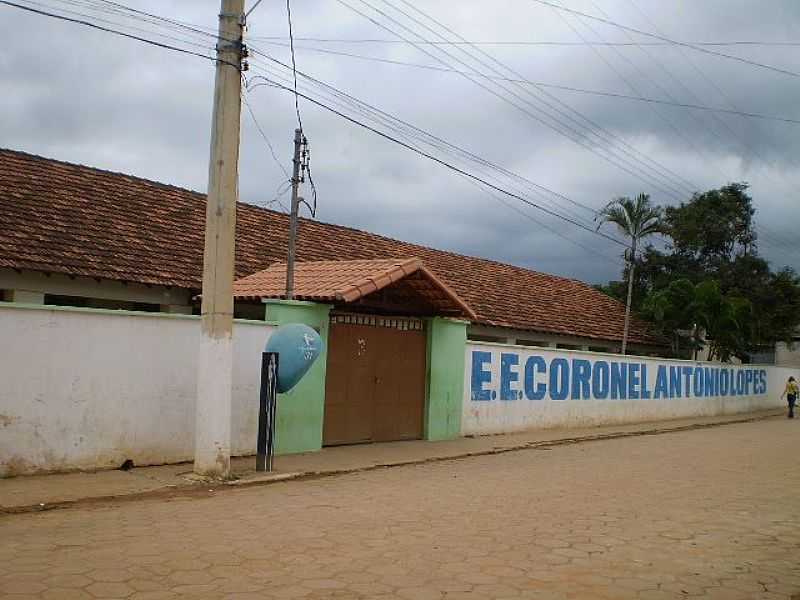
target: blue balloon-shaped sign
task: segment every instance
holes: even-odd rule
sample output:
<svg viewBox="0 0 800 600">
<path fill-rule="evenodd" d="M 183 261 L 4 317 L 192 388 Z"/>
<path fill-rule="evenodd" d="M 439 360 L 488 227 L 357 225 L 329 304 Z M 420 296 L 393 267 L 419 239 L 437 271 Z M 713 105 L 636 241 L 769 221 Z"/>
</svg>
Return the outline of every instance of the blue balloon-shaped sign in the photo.
<svg viewBox="0 0 800 600">
<path fill-rule="evenodd" d="M 321 338 L 315 330 L 305 324 L 287 324 L 279 327 L 270 337 L 265 348 L 265 352 L 274 352 L 279 354 L 278 365 L 278 380 L 277 384 L 278 392 L 285 393 L 292 389 L 302 378 L 313 364 L 322 351 L 323 343 Z"/>
</svg>

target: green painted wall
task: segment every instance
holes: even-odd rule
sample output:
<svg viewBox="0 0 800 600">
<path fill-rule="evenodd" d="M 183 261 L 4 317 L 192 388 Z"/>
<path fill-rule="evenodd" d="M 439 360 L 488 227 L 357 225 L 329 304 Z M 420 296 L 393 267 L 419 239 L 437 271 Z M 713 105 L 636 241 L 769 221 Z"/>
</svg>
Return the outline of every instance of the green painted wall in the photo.
<svg viewBox="0 0 800 600">
<path fill-rule="evenodd" d="M 454 439 L 460 436 L 463 400 L 464 372 L 467 326 L 467 322 L 436 317 L 428 321 L 428 381 L 424 437 L 428 440 Z"/>
<path fill-rule="evenodd" d="M 329 323 L 330 306 L 308 302 L 275 300 L 266 302 L 266 321 L 279 325 L 291 323 L 303 323 L 317 330 L 323 341 L 323 351 L 304 378 L 289 392 L 278 396 L 276 431 L 276 454 L 287 454 L 321 450 L 322 439 Z"/>
</svg>

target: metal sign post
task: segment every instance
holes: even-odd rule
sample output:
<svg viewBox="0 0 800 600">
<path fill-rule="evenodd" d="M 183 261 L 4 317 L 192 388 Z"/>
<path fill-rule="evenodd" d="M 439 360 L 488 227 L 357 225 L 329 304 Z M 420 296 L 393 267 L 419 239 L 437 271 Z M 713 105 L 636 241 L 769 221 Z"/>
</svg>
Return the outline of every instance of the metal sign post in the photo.
<svg viewBox="0 0 800 600">
<path fill-rule="evenodd" d="M 271 472 L 273 467 L 273 463 L 277 398 L 279 356 L 278 352 L 262 352 L 259 419 L 258 427 L 256 471 Z"/>
</svg>

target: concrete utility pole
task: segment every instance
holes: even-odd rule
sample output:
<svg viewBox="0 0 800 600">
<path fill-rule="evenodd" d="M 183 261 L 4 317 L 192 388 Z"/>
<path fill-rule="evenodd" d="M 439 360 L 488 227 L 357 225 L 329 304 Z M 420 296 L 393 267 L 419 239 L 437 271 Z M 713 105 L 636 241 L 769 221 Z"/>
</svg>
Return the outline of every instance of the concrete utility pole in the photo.
<svg viewBox="0 0 800 600">
<path fill-rule="evenodd" d="M 244 0 L 221 0 L 210 153 L 202 293 L 202 323 L 198 362 L 194 472 L 203 476 L 226 477 L 230 471 L 232 371 L 232 338 L 236 205 L 238 198 L 238 166 L 240 137 L 242 44 L 244 29 Z"/>
<path fill-rule="evenodd" d="M 301 129 L 295 129 L 294 146 L 293 168 L 292 185 L 292 194 L 289 229 L 288 250 L 286 277 L 286 298 L 290 300 L 294 298 L 294 270 L 298 221 L 299 205 L 300 201 L 299 194 L 299 185 L 301 181 L 301 168 L 302 164 L 301 149 L 304 142 Z"/>
</svg>

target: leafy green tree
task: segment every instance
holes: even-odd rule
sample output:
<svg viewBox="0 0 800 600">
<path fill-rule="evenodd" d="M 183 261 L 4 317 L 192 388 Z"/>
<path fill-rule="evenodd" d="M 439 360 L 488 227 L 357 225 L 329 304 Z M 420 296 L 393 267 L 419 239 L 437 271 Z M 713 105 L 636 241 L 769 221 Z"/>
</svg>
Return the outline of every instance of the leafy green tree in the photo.
<svg viewBox="0 0 800 600">
<path fill-rule="evenodd" d="M 604 223 L 613 223 L 625 235 L 630 238 L 630 247 L 626 253 L 626 258 L 628 262 L 627 275 L 627 296 L 621 353 L 626 354 L 636 261 L 636 254 L 639 243 L 644 239 L 662 231 L 662 209 L 651 204 L 649 195 L 642 193 L 633 200 L 627 197 L 621 197 L 611 201 L 599 212 L 598 217 L 600 221 L 598 228 Z"/>
<path fill-rule="evenodd" d="M 673 355 L 686 358 L 686 352 L 709 345 L 709 358 L 729 362 L 732 357 L 746 358 L 751 334 L 752 304 L 744 298 L 724 295 L 717 281 L 709 280 L 694 284 L 686 278 L 671 282 L 665 289 L 652 292 L 644 302 L 643 315 L 654 323 L 661 334 L 670 339 Z"/>
<path fill-rule="evenodd" d="M 730 362 L 732 357 L 746 358 L 750 345 L 750 337 L 749 325 L 752 314 L 752 306 L 749 300 L 739 297 L 726 296 L 722 291 L 718 282 L 713 280 L 707 280 L 695 285 L 695 299 L 689 310 L 695 319 L 698 329 L 702 328 L 709 346 L 709 360 L 718 359 L 723 362 Z"/>
<path fill-rule="evenodd" d="M 736 257 L 756 253 L 756 235 L 753 222 L 754 210 L 751 197 L 745 192 L 749 186 L 745 183 L 732 183 L 717 189 L 708 191 L 701 194 L 694 194 L 690 201 L 675 207 L 667 207 L 664 218 L 665 233 L 671 240 L 674 252 L 703 270 L 715 270 L 723 263 L 733 261 Z"/>
<path fill-rule="evenodd" d="M 748 354 L 772 347 L 778 340 L 790 343 L 800 324 L 800 277 L 789 268 L 774 273 L 765 259 L 758 255 L 757 238 L 754 221 L 755 211 L 746 183 L 733 183 L 717 189 L 696 194 L 687 202 L 665 209 L 662 226 L 668 245 L 664 252 L 648 245 L 637 255 L 632 275 L 628 267 L 624 274 L 635 293 L 631 308 L 658 325 L 673 341 L 673 352 L 678 352 L 675 339 L 667 321 L 656 319 L 657 307 L 653 302 L 666 302 L 668 288 L 676 281 L 685 280 L 695 285 L 711 280 L 718 282 L 720 296 L 729 300 L 738 298 L 749 301 L 751 311 L 747 328 L 736 330 L 743 339 L 725 342 L 721 353 L 734 352 L 744 360 L 748 360 Z M 600 289 L 622 300 L 624 282 L 611 282 Z M 678 336 L 677 346 L 686 351 L 694 342 L 685 336 Z M 659 301 L 657 292 L 664 292 Z"/>
<path fill-rule="evenodd" d="M 672 355 L 676 357 L 687 357 L 684 352 L 698 348 L 696 336 L 695 318 L 687 308 L 693 305 L 695 298 L 695 285 L 687 279 L 680 279 L 672 282 L 663 289 L 654 291 L 647 296 L 642 305 L 641 316 L 655 324 L 657 333 L 670 340 Z"/>
</svg>

